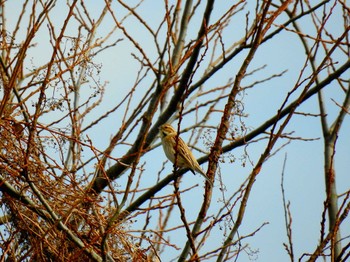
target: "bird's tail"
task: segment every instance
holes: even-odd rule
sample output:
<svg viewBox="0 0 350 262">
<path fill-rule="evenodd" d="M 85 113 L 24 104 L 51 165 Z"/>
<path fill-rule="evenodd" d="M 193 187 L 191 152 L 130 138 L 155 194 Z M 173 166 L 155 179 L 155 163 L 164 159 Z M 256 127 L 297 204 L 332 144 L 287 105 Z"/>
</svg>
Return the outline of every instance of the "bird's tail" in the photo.
<svg viewBox="0 0 350 262">
<path fill-rule="evenodd" d="M 201 168 L 197 167 L 196 170 L 196 171 L 202 175 L 208 182 L 211 186 L 212 188 L 213 186 L 213 182 L 208 178 L 206 174 Z"/>
</svg>

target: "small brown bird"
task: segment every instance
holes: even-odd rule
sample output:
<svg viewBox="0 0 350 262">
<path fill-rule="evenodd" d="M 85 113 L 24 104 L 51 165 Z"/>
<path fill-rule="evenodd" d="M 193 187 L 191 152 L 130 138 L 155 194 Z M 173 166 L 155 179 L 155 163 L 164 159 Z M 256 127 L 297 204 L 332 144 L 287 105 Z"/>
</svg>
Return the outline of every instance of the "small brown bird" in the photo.
<svg viewBox="0 0 350 262">
<path fill-rule="evenodd" d="M 178 136 L 177 153 L 177 159 L 176 163 L 178 167 L 183 168 L 189 168 L 194 175 L 194 171 L 199 173 L 208 181 L 211 186 L 213 186 L 212 182 L 206 175 L 199 165 L 196 159 L 190 150 L 185 142 Z M 161 139 L 164 151 L 168 159 L 173 163 L 175 162 L 175 153 L 177 132 L 171 125 L 166 123 L 159 127 Z"/>
</svg>

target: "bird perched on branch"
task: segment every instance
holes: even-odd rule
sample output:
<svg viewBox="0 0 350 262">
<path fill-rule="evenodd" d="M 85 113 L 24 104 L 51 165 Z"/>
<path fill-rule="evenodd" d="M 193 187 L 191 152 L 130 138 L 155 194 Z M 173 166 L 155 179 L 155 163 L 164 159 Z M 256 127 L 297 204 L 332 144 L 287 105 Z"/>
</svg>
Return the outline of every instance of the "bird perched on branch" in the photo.
<svg viewBox="0 0 350 262">
<path fill-rule="evenodd" d="M 189 168 L 194 175 L 195 171 L 199 173 L 208 181 L 211 186 L 213 186 L 212 182 L 206 175 L 199 165 L 196 159 L 185 142 L 178 136 L 176 131 L 171 125 L 166 123 L 159 127 L 161 139 L 164 151 L 168 159 L 173 163 L 175 163 L 175 154 L 176 156 L 176 165 L 181 168 Z M 177 154 L 174 153 L 177 151 Z"/>
</svg>

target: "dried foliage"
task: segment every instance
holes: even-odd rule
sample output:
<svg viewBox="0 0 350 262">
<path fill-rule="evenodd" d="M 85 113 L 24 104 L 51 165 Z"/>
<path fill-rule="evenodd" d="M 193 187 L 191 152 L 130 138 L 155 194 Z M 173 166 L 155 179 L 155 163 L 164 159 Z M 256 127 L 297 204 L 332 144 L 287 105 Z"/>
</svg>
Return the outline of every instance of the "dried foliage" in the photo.
<svg viewBox="0 0 350 262">
<path fill-rule="evenodd" d="M 240 235 L 239 230 L 246 216 L 246 208 L 256 180 L 264 164 L 295 140 L 306 142 L 314 140 L 296 136 L 287 128 L 295 115 L 320 118 L 325 144 L 325 163 L 326 193 L 320 231 L 322 235 L 313 252 L 309 250 L 301 257 L 314 261 L 319 257 L 330 256 L 334 262 L 349 258 L 349 245 L 341 239 L 340 228 L 350 209 L 349 190 L 338 199 L 334 160 L 337 139 L 350 105 L 349 79 L 344 76 L 350 66 L 349 20 L 350 10 L 345 1 L 256 1 L 173 1 L 101 1 L 53 1 L 24 0 L 20 2 L 2 1 L 0 7 L 1 15 L 0 70 L 2 99 L 0 105 L 0 165 L 1 217 L 0 239 L 1 261 L 161 261 L 171 249 L 178 261 L 202 261 L 210 258 L 219 261 L 235 261 L 245 252 L 252 260 L 257 255 L 244 240 L 254 237 L 267 223 L 251 229 L 246 235 Z M 273 40 L 286 33 L 305 49 L 297 76 L 286 84 L 287 91 L 275 108 L 276 114 L 267 116 L 255 127 L 246 124 L 245 102 L 247 94 L 263 85 L 284 77 L 289 67 L 268 73 L 269 61 L 264 65 L 254 63 L 262 48 L 274 47 Z M 215 187 L 182 186 L 181 178 L 188 170 L 175 168 L 165 176 L 165 158 L 157 158 L 159 147 L 158 128 L 167 121 L 188 138 L 189 145 L 201 156 L 199 164 L 207 163 L 206 175 L 215 183 Z M 343 91 L 342 101 L 337 100 L 338 116 L 332 125 L 328 125 L 326 104 L 322 90 L 331 84 Z M 283 244 L 291 261 L 296 259 L 293 242 L 292 213 L 282 180 L 283 203 L 288 244 Z M 239 162 L 246 174 L 240 186 L 229 188 L 224 166 Z M 299 111 L 300 106 L 313 97 L 318 97 L 320 113 L 315 115 Z M 253 160 L 248 149 L 258 144 L 259 157 Z M 336 30 L 330 26 L 340 13 L 343 24 Z M 197 210 L 193 211 L 187 205 L 195 200 Z M 132 58 L 132 66 L 123 60 Z M 221 243 L 214 235 L 221 233 Z M 182 243 L 169 236 L 178 236 Z M 300 27 L 306 20 L 308 27 Z M 221 196 L 214 200 L 213 194 Z M 272 98 L 270 93 L 264 99 Z"/>
</svg>

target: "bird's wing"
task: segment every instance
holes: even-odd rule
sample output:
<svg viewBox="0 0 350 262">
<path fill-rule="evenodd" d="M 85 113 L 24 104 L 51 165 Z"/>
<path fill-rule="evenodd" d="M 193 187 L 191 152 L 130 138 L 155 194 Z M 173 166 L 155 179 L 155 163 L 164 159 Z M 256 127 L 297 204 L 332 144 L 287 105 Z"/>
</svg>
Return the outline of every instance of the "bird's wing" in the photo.
<svg viewBox="0 0 350 262">
<path fill-rule="evenodd" d="M 181 158 L 184 162 L 185 167 L 187 167 L 193 169 L 194 165 L 195 167 L 195 162 L 196 160 L 191 151 L 185 142 L 179 137 L 178 144 L 178 153 Z"/>
</svg>

